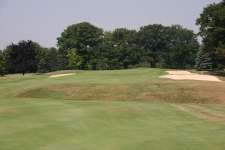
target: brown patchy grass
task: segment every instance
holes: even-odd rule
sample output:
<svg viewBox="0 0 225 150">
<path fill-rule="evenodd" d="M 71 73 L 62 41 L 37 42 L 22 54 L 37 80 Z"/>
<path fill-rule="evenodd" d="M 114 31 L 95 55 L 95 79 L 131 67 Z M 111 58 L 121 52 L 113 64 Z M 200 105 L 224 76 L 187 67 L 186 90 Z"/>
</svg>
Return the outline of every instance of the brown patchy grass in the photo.
<svg viewBox="0 0 225 150">
<path fill-rule="evenodd" d="M 66 84 L 52 85 L 29 90 L 19 94 L 18 97 L 48 98 L 50 97 L 55 98 L 59 98 L 75 100 L 92 100 L 115 101 L 157 101 L 164 102 L 187 103 L 225 103 L 225 84 L 223 83 L 210 82 L 188 81 L 158 80 L 160 81 L 154 81 L 143 84 L 136 84 L 126 85 L 128 84 L 120 85 L 86 85 Z"/>
<path fill-rule="evenodd" d="M 15 115 L 21 113 L 19 110 L 12 108 L 6 107 L 4 107 L 0 109 L 0 117 L 4 116 L 8 116 Z"/>
<path fill-rule="evenodd" d="M 213 83 L 205 82 L 207 83 L 203 83 L 198 87 L 196 87 L 197 91 L 198 91 L 198 95 L 202 95 L 200 96 L 206 99 L 210 99 L 211 102 L 224 103 L 225 103 L 225 83 Z"/>
</svg>

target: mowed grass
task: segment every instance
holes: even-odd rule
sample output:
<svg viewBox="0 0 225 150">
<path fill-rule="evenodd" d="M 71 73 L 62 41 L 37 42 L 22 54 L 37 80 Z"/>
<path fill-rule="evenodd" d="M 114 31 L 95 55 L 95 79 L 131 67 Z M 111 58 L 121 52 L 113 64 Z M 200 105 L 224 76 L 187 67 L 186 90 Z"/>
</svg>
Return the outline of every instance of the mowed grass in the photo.
<svg viewBox="0 0 225 150">
<path fill-rule="evenodd" d="M 50 78 L 45 74 L 40 75 L 30 74 L 25 76 L 17 75 L 11 75 L 0 79 L 0 150 L 74 150 L 147 150 L 151 149 L 156 150 L 225 150 L 225 112 L 224 95 L 225 87 L 224 83 L 189 81 L 175 81 L 158 78 L 159 76 L 165 74 L 164 70 L 156 69 L 130 69 L 132 70 L 98 71 L 78 71 L 75 75 L 57 78 Z"/>
</svg>

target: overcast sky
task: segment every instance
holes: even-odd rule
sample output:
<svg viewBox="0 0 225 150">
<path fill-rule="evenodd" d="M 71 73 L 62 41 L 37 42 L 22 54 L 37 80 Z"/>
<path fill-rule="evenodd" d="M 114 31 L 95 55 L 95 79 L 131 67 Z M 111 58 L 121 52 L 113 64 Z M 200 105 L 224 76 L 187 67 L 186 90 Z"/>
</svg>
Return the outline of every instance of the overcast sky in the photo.
<svg viewBox="0 0 225 150">
<path fill-rule="evenodd" d="M 132 29 L 137 29 L 141 26 L 151 24 L 158 23 L 166 25 L 176 24 L 180 24 L 197 32 L 198 28 L 195 24 L 196 19 L 202 11 L 204 7 L 211 3 L 221 1 L 219 0 L 0 0 L 0 49 L 5 48 L 8 44 L 22 40 L 32 40 L 37 42 L 46 47 L 55 46 L 57 42 L 56 39 L 67 26 L 78 22 L 87 21 L 106 30 L 112 30 L 119 27 L 124 27 Z"/>
</svg>

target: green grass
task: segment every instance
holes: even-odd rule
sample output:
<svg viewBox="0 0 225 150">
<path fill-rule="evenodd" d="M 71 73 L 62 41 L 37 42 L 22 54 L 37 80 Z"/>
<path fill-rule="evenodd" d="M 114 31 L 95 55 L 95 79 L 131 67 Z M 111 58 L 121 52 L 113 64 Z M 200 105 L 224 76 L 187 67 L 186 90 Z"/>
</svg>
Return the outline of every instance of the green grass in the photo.
<svg viewBox="0 0 225 150">
<path fill-rule="evenodd" d="M 150 150 L 225 150 L 225 106 L 220 100 L 222 94 L 223 97 L 224 83 L 183 81 L 176 81 L 161 79 L 157 78 L 161 75 L 165 74 L 164 70 L 156 69 L 130 69 L 132 70 L 110 71 L 85 71 L 77 72 L 76 75 L 57 78 L 50 78 L 46 75 L 27 75 L 23 77 L 20 75 L 11 75 L 0 79 L 0 150 L 75 150 Z M 208 94 L 202 95 L 205 91 L 216 90 L 218 96 L 214 96 L 215 98 L 211 99 L 212 95 Z"/>
</svg>

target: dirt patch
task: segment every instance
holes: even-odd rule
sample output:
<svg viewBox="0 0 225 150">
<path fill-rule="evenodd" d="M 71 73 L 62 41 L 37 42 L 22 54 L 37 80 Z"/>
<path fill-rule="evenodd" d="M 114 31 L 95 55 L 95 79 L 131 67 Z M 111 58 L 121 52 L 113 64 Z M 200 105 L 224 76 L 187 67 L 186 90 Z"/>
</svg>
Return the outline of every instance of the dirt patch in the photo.
<svg viewBox="0 0 225 150">
<path fill-rule="evenodd" d="M 168 75 L 161 76 L 161 78 L 167 78 L 175 80 L 194 80 L 203 81 L 207 81 L 222 82 L 220 79 L 215 76 L 209 75 L 202 75 L 194 73 L 192 73 L 188 71 L 167 71 Z"/>
<path fill-rule="evenodd" d="M 75 73 L 69 73 L 65 74 L 59 74 L 48 76 L 51 78 L 55 78 L 67 76 L 75 75 Z"/>
</svg>

